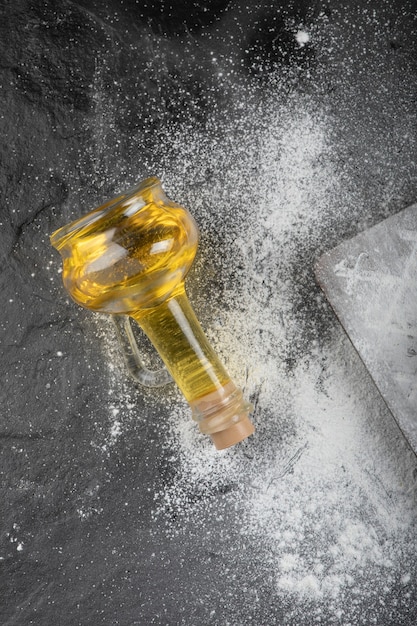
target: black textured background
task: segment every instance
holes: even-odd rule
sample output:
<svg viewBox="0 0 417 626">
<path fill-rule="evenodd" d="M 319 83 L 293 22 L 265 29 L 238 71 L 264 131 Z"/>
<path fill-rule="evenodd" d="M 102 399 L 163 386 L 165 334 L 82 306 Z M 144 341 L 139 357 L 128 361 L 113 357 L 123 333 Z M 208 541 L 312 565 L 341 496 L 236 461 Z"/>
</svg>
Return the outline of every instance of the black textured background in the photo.
<svg viewBox="0 0 417 626">
<path fill-rule="evenodd" d="M 91 444 L 107 426 L 102 413 L 106 401 L 106 367 L 90 314 L 70 303 L 62 288 L 58 271 L 59 260 L 49 244 L 49 233 L 123 187 L 153 173 L 175 172 L 176 155 L 168 139 L 181 127 L 204 133 L 216 118 L 220 140 L 222 124 L 236 116 L 235 141 L 239 141 L 239 111 L 235 105 L 244 87 L 256 102 L 278 87 L 289 100 L 294 92 L 315 98 L 334 116 L 334 141 L 346 190 L 364 194 L 353 213 L 333 216 L 309 248 L 301 248 L 288 271 L 298 279 L 293 315 L 301 320 L 296 336 L 281 355 L 291 370 L 314 339 L 325 339 L 331 315 L 316 312 L 316 288 L 312 283 L 312 263 L 320 253 L 416 199 L 417 164 L 417 49 L 415 2 L 328 2 L 168 1 L 101 0 L 61 1 L 0 0 L 0 88 L 1 350 L 0 473 L 1 478 L 0 539 L 0 623 L 5 625 L 216 624 L 279 624 L 348 623 L 290 616 L 289 608 L 277 602 L 268 564 L 256 563 L 257 576 L 253 577 L 256 549 L 247 545 L 234 522 L 236 511 L 227 505 L 227 485 L 208 495 L 214 503 L 204 529 L 167 536 L 164 521 L 153 516 L 154 494 L 176 474 L 168 449 L 161 444 L 164 438 L 164 393 L 138 390 L 134 401 L 146 416 L 110 456 Z M 318 52 L 313 45 L 297 46 L 289 23 L 308 25 L 320 16 L 339 33 L 338 47 Z M 375 613 L 377 620 L 359 622 L 411 626 L 416 623 L 415 600 L 402 601 L 399 591 L 387 591 Z M 196 171 L 191 188 L 171 175 L 178 199 L 191 208 L 200 180 L 220 178 L 202 161 L 191 165 Z M 387 187 L 386 171 L 366 168 L 368 160 L 388 159 L 398 173 L 381 203 L 378 191 Z M 207 272 L 198 302 L 204 302 L 204 289 L 219 281 L 207 314 L 207 324 L 222 292 L 221 280 Z M 364 11 L 383 27 L 384 38 L 354 26 Z M 205 235 L 217 255 L 214 230 L 222 238 L 221 222 L 210 230 L 210 218 L 205 215 Z M 258 603 L 244 603 L 248 587 L 257 590 Z M 211 57 L 212 50 L 222 62 L 222 81 Z M 372 127 L 386 139 L 372 145 Z M 223 517 L 220 525 L 214 511 L 217 498 Z M 228 186 L 227 170 L 221 183 Z"/>
</svg>

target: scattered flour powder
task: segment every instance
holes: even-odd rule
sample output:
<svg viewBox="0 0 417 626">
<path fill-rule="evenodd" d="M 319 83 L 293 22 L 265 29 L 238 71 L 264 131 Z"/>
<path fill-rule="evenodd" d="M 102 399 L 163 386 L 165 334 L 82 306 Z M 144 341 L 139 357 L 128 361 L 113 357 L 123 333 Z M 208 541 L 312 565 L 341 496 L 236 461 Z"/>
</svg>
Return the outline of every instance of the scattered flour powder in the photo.
<svg viewBox="0 0 417 626">
<path fill-rule="evenodd" d="M 406 595 L 414 578 L 401 554 L 417 513 L 410 507 L 415 461 L 347 338 L 335 321 L 319 291 L 311 284 L 312 309 L 318 326 L 321 314 L 331 332 L 323 342 L 319 335 L 301 341 L 303 318 L 293 312 L 300 296 L 291 264 L 300 247 L 309 248 L 326 227 L 326 212 L 337 199 L 338 181 L 330 165 L 317 167 L 317 163 L 328 150 L 325 118 L 297 110 L 284 114 L 257 139 L 262 148 L 249 158 L 261 173 L 256 187 L 238 185 L 241 200 L 209 186 L 200 191 L 207 207 L 230 204 L 237 207 L 235 214 L 223 214 L 226 225 L 233 219 L 231 239 L 226 233 L 223 243 L 228 272 L 233 270 L 234 257 L 239 260 L 240 274 L 222 293 L 225 306 L 215 311 L 206 332 L 231 373 L 255 405 L 256 435 L 241 448 L 219 452 L 199 433 L 186 404 L 179 395 L 167 397 L 165 409 L 170 420 L 161 445 L 166 447 L 176 471 L 175 478 L 155 495 L 155 524 L 166 520 L 165 533 L 174 536 L 189 529 L 189 524 L 203 529 L 206 518 L 215 514 L 218 501 L 211 498 L 223 485 L 230 505 L 239 511 L 240 533 L 256 546 L 274 577 L 276 595 L 293 597 L 295 603 L 290 614 L 297 616 L 305 602 L 325 603 L 334 619 L 345 625 L 346 597 L 352 596 L 348 613 L 360 608 L 367 597 L 386 594 L 399 582 Z M 103 449 L 108 455 L 120 435 L 137 416 L 128 380 L 116 352 L 115 337 L 107 339 L 110 382 L 109 429 Z M 227 176 L 240 178 L 238 168 L 232 168 Z M 200 317 L 204 315 L 204 298 L 200 297 Z M 205 207 L 197 204 L 204 225 Z M 108 321 L 99 319 L 99 326 L 104 324 L 106 337 Z M 196 151 L 204 138 L 195 138 Z M 292 367 L 286 361 L 295 351 Z M 208 253 L 202 234 L 203 256 Z"/>
<path fill-rule="evenodd" d="M 408 550 L 416 523 L 415 460 L 365 370 L 314 281 L 313 265 L 319 254 L 339 241 L 334 236 L 335 225 L 350 231 L 364 213 L 365 189 L 359 190 L 351 178 L 353 165 L 338 158 L 338 150 L 344 139 L 332 113 L 318 106 L 312 97 L 281 97 L 279 79 L 274 90 L 264 95 L 236 94 L 234 108 L 223 116 L 214 114 L 207 132 L 197 132 L 192 126 L 167 133 L 164 161 L 143 164 L 145 170 L 159 175 L 169 196 L 188 207 L 201 227 L 200 255 L 187 283 L 192 301 L 212 344 L 254 405 L 255 436 L 239 446 L 220 453 L 199 433 L 180 394 L 167 394 L 164 410 L 169 422 L 160 438 L 175 473 L 155 494 L 154 523 L 170 537 L 204 530 L 206 521 L 233 509 L 236 529 L 263 562 L 253 561 L 253 580 L 268 572 L 277 602 L 284 606 L 284 624 L 329 623 L 345 624 L 378 623 L 377 607 L 396 594 L 405 605 L 415 582 L 416 569 Z M 108 338 L 109 321 L 96 317 L 109 370 L 109 424 L 102 452 L 108 455 L 122 433 L 129 433 L 133 421 L 139 417 L 112 335 Z M 357 132 L 353 124 L 343 129 L 375 147 L 383 130 L 371 125 Z M 389 153 L 375 163 L 375 170 L 394 185 Z M 373 186 L 373 207 L 386 202 L 387 187 Z M 307 43 L 307 32 L 296 33 L 300 46 Z M 242 623 L 245 605 L 233 623 Z M 368 603 L 375 611 L 369 615 L 363 607 Z"/>
</svg>

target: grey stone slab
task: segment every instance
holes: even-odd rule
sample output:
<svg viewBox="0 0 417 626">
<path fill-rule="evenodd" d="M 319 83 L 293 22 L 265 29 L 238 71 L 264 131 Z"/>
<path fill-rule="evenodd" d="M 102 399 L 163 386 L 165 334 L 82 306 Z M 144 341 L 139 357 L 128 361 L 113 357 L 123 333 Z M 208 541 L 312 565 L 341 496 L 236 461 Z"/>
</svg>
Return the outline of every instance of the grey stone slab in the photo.
<svg viewBox="0 0 417 626">
<path fill-rule="evenodd" d="M 416 625 L 415 459 L 360 364 L 344 336 L 314 280 L 313 258 L 415 201 L 417 180 L 415 12 L 409 0 L 330 1 L 324 5 L 307 0 L 150 2 L 131 0 L 15 0 L 0 2 L 0 351 L 0 625 L 47 626 L 282 624 L 289 626 L 325 624 Z M 159 175 L 169 196 L 191 210 L 202 232 L 201 248 L 186 285 L 200 322 L 238 371 L 256 408 L 257 436 L 222 457 L 191 435 L 193 425 L 174 387 L 153 392 L 130 384 L 109 323 L 71 303 L 62 285 L 59 256 L 49 244 L 50 233 L 149 174 Z M 312 38 L 302 46 L 297 39 L 297 29 L 307 30 Z M 257 373 L 272 364 L 263 383 Z"/>
<path fill-rule="evenodd" d="M 370 229 L 343 243 L 321 257 L 316 267 L 317 279 L 390 409 L 413 449 L 417 454 L 417 203 L 390 217 Z"/>
</svg>

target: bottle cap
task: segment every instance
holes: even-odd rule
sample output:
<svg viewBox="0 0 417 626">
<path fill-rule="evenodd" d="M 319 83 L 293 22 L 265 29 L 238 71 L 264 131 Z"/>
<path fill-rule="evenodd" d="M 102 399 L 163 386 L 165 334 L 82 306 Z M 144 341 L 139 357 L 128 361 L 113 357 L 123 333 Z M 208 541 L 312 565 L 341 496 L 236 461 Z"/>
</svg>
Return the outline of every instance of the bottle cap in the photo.
<svg viewBox="0 0 417 626">
<path fill-rule="evenodd" d="M 221 450 L 232 446 L 242 441 L 254 433 L 255 429 L 252 423 L 247 416 L 238 422 L 223 430 L 217 432 L 211 433 L 211 437 L 216 449 Z"/>
</svg>

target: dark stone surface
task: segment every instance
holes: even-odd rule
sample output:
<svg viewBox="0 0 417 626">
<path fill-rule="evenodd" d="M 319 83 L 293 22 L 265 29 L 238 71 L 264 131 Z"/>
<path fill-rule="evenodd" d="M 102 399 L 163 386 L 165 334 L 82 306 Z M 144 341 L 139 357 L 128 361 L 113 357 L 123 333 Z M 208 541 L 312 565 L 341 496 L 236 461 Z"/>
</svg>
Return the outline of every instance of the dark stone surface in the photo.
<svg viewBox="0 0 417 626">
<path fill-rule="evenodd" d="M 296 321 L 286 344 L 274 347 L 290 372 L 317 340 L 325 342 L 335 330 L 330 311 L 317 308 L 318 289 L 313 280 L 313 260 L 327 249 L 415 200 L 417 175 L 417 68 L 415 7 L 412 2 L 296 2 L 230 2 L 72 1 L 3 0 L 0 5 L 1 145 L 0 151 L 2 312 L 0 317 L 2 401 L 0 420 L 1 507 L 0 512 L 0 623 L 5 625 L 216 624 L 348 624 L 320 613 L 295 613 L 290 599 L 277 597 L 271 566 L 262 548 L 239 531 L 239 507 L 227 496 L 239 489 L 234 477 L 225 477 L 220 485 L 190 485 L 187 501 L 201 511 L 210 502 L 205 526 L 177 519 L 178 510 L 165 508 L 165 517 L 155 515 L 155 495 L 174 482 L 178 470 L 171 448 L 164 444 L 170 424 L 160 417 L 178 400 L 175 390 L 152 392 L 136 389 L 131 393 L 139 413 L 146 414 L 118 440 L 110 455 L 102 452 L 108 441 L 108 369 L 101 349 L 102 338 L 89 314 L 70 303 L 61 286 L 58 255 L 49 247 L 49 233 L 113 193 L 151 173 L 167 178 L 173 197 L 194 209 L 204 236 L 190 291 L 208 327 L 226 290 L 243 284 L 238 255 L 224 255 L 222 245 L 234 228 L 237 236 L 246 228 L 237 218 L 239 202 L 260 172 L 250 170 L 229 213 L 219 218 L 218 209 L 195 201 L 201 190 L 210 184 L 227 187 L 230 162 L 213 163 L 208 152 L 186 167 L 173 137 L 182 130 L 233 145 L 245 169 L 248 159 L 245 143 L 251 132 L 251 118 L 243 118 L 239 105 L 245 93 L 247 109 L 259 109 L 267 94 L 277 92 L 290 109 L 298 99 L 313 97 L 333 118 L 334 167 L 340 171 L 341 193 L 350 199 L 362 196 L 349 212 L 332 214 L 280 269 L 283 279 L 295 283 L 291 314 Z M 413 626 L 416 622 L 416 591 L 405 598 L 399 582 L 361 606 L 355 599 L 351 623 Z M 299 23 L 308 26 L 321 18 L 333 32 L 333 46 L 297 45 L 293 34 Z M 236 453 L 242 459 L 261 453 L 268 459 L 270 435 L 260 425 L 259 438 Z M 265 289 L 274 290 L 271 274 L 265 275 Z M 376 14 L 371 28 L 360 16 Z M 348 613 L 351 600 L 348 591 L 342 603 Z M 276 446 L 286 437 L 273 431 Z M 409 546 L 408 563 L 415 555 L 415 546 Z M 258 257 L 260 274 L 268 263 Z M 203 265 L 206 250 L 213 256 Z M 387 179 L 394 166 L 398 176 Z M 178 532 L 165 532 L 168 523 Z"/>
</svg>

